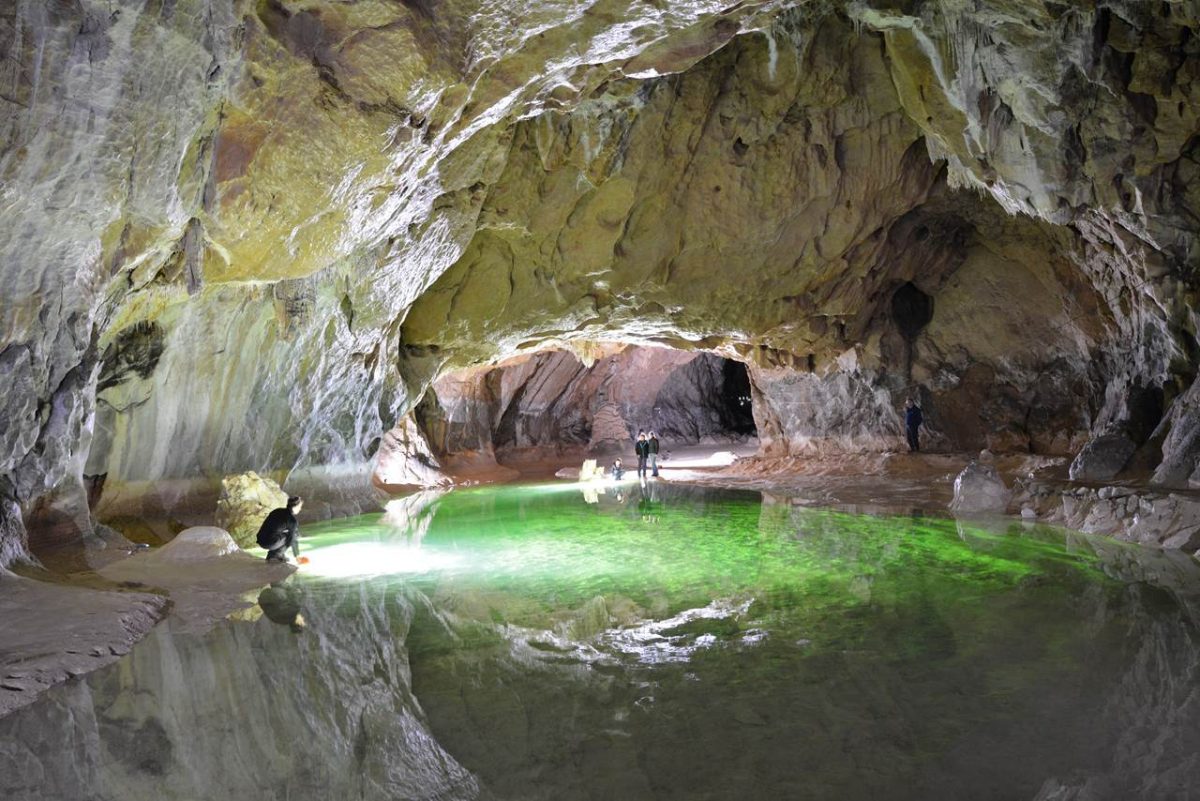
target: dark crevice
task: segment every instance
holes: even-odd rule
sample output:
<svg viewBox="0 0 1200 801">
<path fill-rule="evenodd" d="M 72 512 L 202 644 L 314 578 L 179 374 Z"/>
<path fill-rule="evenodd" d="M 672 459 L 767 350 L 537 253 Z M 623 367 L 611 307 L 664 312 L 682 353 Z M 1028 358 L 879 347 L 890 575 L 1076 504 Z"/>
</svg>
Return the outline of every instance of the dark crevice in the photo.
<svg viewBox="0 0 1200 801">
<path fill-rule="evenodd" d="M 892 317 L 902 335 L 911 342 L 931 320 L 933 315 L 933 298 L 923 292 L 911 282 L 907 282 L 893 294 L 891 305 Z"/>
</svg>

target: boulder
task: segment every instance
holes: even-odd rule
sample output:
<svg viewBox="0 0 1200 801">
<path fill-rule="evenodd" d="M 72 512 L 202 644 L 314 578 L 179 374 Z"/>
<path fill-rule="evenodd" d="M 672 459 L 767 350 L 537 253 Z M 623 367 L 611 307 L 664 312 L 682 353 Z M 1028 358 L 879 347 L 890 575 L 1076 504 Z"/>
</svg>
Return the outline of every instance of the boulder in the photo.
<svg viewBox="0 0 1200 801">
<path fill-rule="evenodd" d="M 276 482 L 251 471 L 245 473 L 229 476 L 222 480 L 222 492 L 217 504 L 215 519 L 218 526 L 226 530 L 237 544 L 243 547 L 253 547 L 258 529 L 267 515 L 274 509 L 286 506 L 288 496 Z"/>
<path fill-rule="evenodd" d="M 1070 479 L 1078 481 L 1102 481 L 1114 478 L 1126 465 L 1137 449 L 1137 445 L 1124 430 L 1111 430 L 1089 440 L 1070 465 L 1069 471 Z"/>
<path fill-rule="evenodd" d="M 214 526 L 199 526 L 186 529 L 165 545 L 152 551 L 142 559 L 142 563 L 181 563 L 194 562 L 223 557 L 240 552 L 238 545 L 226 530 Z"/>
<path fill-rule="evenodd" d="M 974 461 L 966 466 L 957 477 L 954 484 L 954 497 L 949 509 L 958 514 L 1003 514 L 1006 510 L 1012 494 L 994 466 Z"/>
</svg>

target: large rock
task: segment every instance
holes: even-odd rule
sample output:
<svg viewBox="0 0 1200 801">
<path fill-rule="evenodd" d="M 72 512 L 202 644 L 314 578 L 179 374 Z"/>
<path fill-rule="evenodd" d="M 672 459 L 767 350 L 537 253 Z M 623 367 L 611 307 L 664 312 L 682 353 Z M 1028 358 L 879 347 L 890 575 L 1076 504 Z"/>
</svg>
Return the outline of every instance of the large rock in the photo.
<svg viewBox="0 0 1200 801">
<path fill-rule="evenodd" d="M 229 533 L 240 547 L 252 547 L 256 545 L 256 534 L 266 516 L 274 509 L 286 506 L 288 496 L 275 481 L 252 471 L 227 477 L 222 480 L 222 492 L 217 504 L 215 519 L 218 525 Z"/>
<path fill-rule="evenodd" d="M 591 435 L 588 445 L 588 451 L 594 453 L 616 452 L 621 453 L 631 450 L 631 441 L 627 423 L 621 414 L 619 406 L 612 402 L 606 402 L 597 409 L 592 420 Z"/>
<path fill-rule="evenodd" d="M 226 530 L 214 526 L 201 526 L 187 528 L 179 533 L 167 544 L 142 557 L 142 562 L 169 563 L 186 563 L 218 558 L 239 552 L 239 546 Z"/>
<path fill-rule="evenodd" d="M 430 448 L 422 431 L 411 416 L 405 416 L 400 423 L 383 437 L 376 458 L 373 480 L 380 488 L 390 491 L 398 491 L 407 489 L 446 486 L 452 483 L 450 478 L 442 472 L 441 466 Z"/>
<path fill-rule="evenodd" d="M 1102 481 L 1114 478 L 1126 465 L 1137 449 L 1137 445 L 1124 430 L 1112 430 L 1089 440 L 1072 462 L 1069 469 L 1069 475 L 1072 480 L 1083 481 Z"/>
<path fill-rule="evenodd" d="M 954 484 L 954 496 L 949 509 L 958 514 L 1004 514 L 1013 495 L 993 465 L 973 461 L 957 475 Z"/>
</svg>

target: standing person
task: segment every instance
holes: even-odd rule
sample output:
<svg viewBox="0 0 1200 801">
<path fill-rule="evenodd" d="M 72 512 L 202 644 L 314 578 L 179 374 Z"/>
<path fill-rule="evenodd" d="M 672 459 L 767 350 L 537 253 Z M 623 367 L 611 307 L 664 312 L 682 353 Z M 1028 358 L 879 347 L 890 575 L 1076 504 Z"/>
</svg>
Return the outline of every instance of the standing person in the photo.
<svg viewBox="0 0 1200 801">
<path fill-rule="evenodd" d="M 648 453 L 653 477 L 658 477 L 657 459 L 660 448 L 659 441 L 654 431 L 650 431 L 648 439 Z"/>
<path fill-rule="evenodd" d="M 639 478 L 645 478 L 646 474 L 646 469 L 649 452 L 649 445 L 645 432 L 639 431 L 638 438 L 635 446 L 635 450 L 637 457 L 637 473 Z"/>
<path fill-rule="evenodd" d="M 905 415 L 905 421 L 907 441 L 910 452 L 919 452 L 919 428 L 923 422 L 923 415 L 920 407 L 916 405 L 913 399 L 909 398 L 906 402 Z"/>
<path fill-rule="evenodd" d="M 299 534 L 297 515 L 302 510 L 303 500 L 300 496 L 290 496 L 286 508 L 278 508 L 269 513 L 261 526 L 257 536 L 257 544 L 268 551 L 266 561 L 288 562 L 285 551 L 290 547 L 294 557 L 299 558 L 298 538 Z"/>
</svg>

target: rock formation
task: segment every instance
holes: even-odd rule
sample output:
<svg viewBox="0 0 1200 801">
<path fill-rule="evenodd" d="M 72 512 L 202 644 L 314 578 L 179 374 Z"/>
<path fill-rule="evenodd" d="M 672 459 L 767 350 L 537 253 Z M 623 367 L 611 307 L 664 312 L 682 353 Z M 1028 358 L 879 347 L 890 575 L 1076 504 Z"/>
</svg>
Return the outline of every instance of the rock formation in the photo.
<svg viewBox="0 0 1200 801">
<path fill-rule="evenodd" d="M 384 435 L 377 456 L 374 478 L 380 487 L 396 490 L 444 486 L 450 483 L 450 479 L 443 473 L 437 460 L 411 416 L 406 416 L 398 426 Z"/>
<path fill-rule="evenodd" d="M 964 515 L 987 514 L 1004 514 L 1013 495 L 993 465 L 973 460 L 956 478 L 954 484 L 954 497 L 950 507 L 954 513 Z"/>
<path fill-rule="evenodd" d="M 484 365 L 551 346 L 585 350 L 598 340 L 663 345 L 737 359 L 749 365 L 757 427 L 766 453 L 889 448 L 898 441 L 903 397 L 920 396 L 933 446 L 1074 456 L 1091 437 L 1124 429 L 1137 449 L 1127 468 L 1170 486 L 1186 486 L 1197 474 L 1196 220 L 1200 207 L 1200 11 L 1193 2 L 987 0 L 983 2 L 639 3 L 618 0 L 512 7 L 462 0 L 405 3 L 191 0 L 143 5 L 86 0 L 72 4 L 16 3 L 0 8 L 0 286 L 0 564 L 27 555 L 26 521 L 38 537 L 88 534 L 88 487 L 119 494 L 139 482 L 325 468 L 366 478 L 379 444 L 447 370 Z"/>
</svg>

